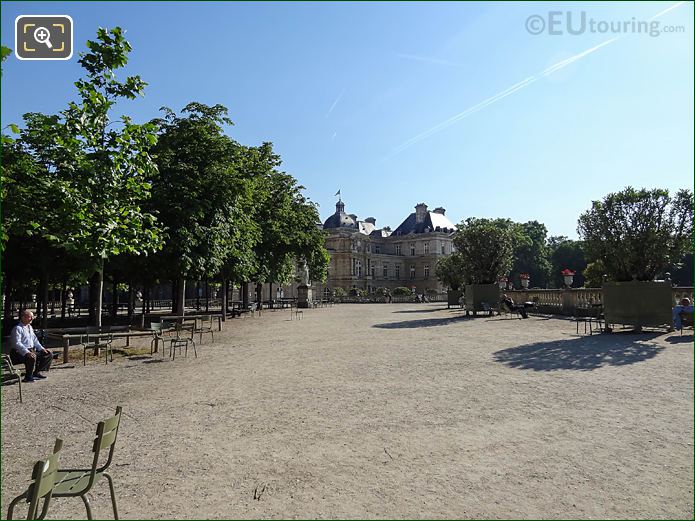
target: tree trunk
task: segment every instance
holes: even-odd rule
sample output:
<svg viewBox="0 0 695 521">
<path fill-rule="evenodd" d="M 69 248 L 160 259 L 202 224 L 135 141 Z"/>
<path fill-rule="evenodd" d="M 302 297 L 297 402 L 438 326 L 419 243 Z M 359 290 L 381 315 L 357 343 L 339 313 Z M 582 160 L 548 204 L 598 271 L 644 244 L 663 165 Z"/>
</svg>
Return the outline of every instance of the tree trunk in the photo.
<svg viewBox="0 0 695 521">
<path fill-rule="evenodd" d="M 262 302 L 262 283 L 258 282 L 256 285 L 256 298 L 257 306 L 259 306 L 259 310 L 260 309 Z"/>
<path fill-rule="evenodd" d="M 97 289 L 99 278 L 98 274 L 96 272 L 90 277 L 89 286 L 89 314 L 88 312 L 89 320 L 89 324 L 93 326 L 96 324 L 96 313 L 95 315 L 97 296 Z"/>
<path fill-rule="evenodd" d="M 206 292 L 205 299 L 205 313 L 209 312 L 210 293 L 209 292 L 209 280 L 210 279 L 206 278 L 205 283 L 205 294 Z"/>
<path fill-rule="evenodd" d="M 244 282 L 241 287 L 242 293 L 241 297 L 242 299 L 242 306 L 244 309 L 248 308 L 249 303 L 249 299 L 248 282 Z"/>
<path fill-rule="evenodd" d="M 94 274 L 96 285 L 96 292 L 95 321 L 93 325 L 100 327 L 102 326 L 102 311 L 103 289 L 103 274 L 104 262 L 102 258 L 100 262 L 99 268 Z"/>
<path fill-rule="evenodd" d="M 113 275 L 112 284 L 112 298 L 111 315 L 115 321 L 118 314 L 118 294 L 117 289 L 118 281 L 115 275 Z"/>
<path fill-rule="evenodd" d="M 47 328 L 48 314 L 48 273 L 45 268 L 42 272 L 40 282 L 40 293 L 42 302 L 41 305 L 42 310 L 41 321 L 41 325 L 42 329 Z"/>
<path fill-rule="evenodd" d="M 66 309 L 67 303 L 67 283 L 65 280 L 62 285 L 61 298 L 61 320 L 62 322 L 65 318 Z"/>
<path fill-rule="evenodd" d="M 176 288 L 176 307 L 175 314 L 178 316 L 183 316 L 185 312 L 185 289 L 186 281 L 184 277 L 180 276 L 177 281 Z"/>
<path fill-rule="evenodd" d="M 271 281 L 269 284 L 269 308 L 273 308 L 274 299 L 273 296 L 273 284 Z"/>
<path fill-rule="evenodd" d="M 135 300 L 134 296 L 135 294 L 132 280 L 130 280 L 128 284 L 128 313 L 127 311 L 128 320 L 129 325 L 132 321 L 132 319 L 134 314 Z"/>
<path fill-rule="evenodd" d="M 221 279 L 222 286 L 221 284 L 221 313 L 222 311 L 221 319 L 223 322 L 226 321 L 227 305 L 227 299 L 228 297 L 227 292 L 228 288 L 227 284 L 228 282 L 222 274 Z"/>
</svg>

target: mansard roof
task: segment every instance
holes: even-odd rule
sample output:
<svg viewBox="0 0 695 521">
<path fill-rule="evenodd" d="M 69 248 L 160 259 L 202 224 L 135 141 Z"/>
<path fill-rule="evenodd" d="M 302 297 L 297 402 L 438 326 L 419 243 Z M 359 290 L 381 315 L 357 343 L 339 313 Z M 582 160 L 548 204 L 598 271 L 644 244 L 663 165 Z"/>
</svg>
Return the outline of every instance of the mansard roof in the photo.
<svg viewBox="0 0 695 521">
<path fill-rule="evenodd" d="M 425 215 L 423 221 L 418 223 L 416 219 L 416 213 L 414 212 L 409 215 L 393 233 L 393 235 L 405 235 L 413 233 L 442 232 L 451 232 L 455 231 L 455 226 L 445 215 L 436 212 L 428 211 Z"/>
</svg>

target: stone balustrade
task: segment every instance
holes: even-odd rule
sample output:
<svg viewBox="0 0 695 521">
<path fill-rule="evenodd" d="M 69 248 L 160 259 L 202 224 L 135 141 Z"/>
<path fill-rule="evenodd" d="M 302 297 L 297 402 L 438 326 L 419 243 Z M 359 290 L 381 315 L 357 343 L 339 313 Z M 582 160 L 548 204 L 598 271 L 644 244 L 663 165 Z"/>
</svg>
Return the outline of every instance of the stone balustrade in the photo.
<svg viewBox="0 0 695 521">
<path fill-rule="evenodd" d="M 579 310 L 589 309 L 592 304 L 602 303 L 602 290 L 598 288 L 572 288 L 568 289 L 543 289 L 513 290 L 504 292 L 517 303 L 532 301 L 536 302 L 539 310 L 553 314 L 574 315 Z M 678 304 L 682 298 L 687 297 L 693 302 L 693 287 L 672 287 L 673 305 Z"/>
</svg>

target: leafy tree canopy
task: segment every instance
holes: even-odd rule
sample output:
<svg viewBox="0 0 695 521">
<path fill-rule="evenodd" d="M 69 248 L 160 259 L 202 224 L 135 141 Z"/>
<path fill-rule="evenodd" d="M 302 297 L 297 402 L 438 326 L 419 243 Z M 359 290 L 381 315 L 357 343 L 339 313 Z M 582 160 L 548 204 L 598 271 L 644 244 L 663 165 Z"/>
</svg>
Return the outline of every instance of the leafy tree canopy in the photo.
<svg viewBox="0 0 695 521">
<path fill-rule="evenodd" d="M 591 209 L 581 215 L 578 221 L 578 232 L 585 242 L 588 260 L 602 262 L 608 275 L 615 281 L 640 280 L 652 280 L 670 263 L 678 262 L 686 252 L 692 252 L 693 194 L 691 190 L 679 190 L 672 198 L 666 189 L 640 190 L 628 187 L 622 191 L 609 194 L 601 201 L 593 201 Z"/>
</svg>

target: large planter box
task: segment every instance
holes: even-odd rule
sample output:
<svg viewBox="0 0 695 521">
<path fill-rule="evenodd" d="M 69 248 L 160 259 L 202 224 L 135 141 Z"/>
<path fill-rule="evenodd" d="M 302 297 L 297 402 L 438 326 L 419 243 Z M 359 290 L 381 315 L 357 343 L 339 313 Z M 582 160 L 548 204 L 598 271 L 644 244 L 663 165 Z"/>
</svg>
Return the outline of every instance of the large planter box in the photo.
<svg viewBox="0 0 695 521">
<path fill-rule="evenodd" d="M 448 306 L 458 306 L 460 297 L 463 295 L 463 292 L 459 290 L 449 290 L 447 293 L 447 302 Z"/>
<path fill-rule="evenodd" d="M 479 311 L 488 311 L 497 306 L 500 300 L 500 290 L 498 284 L 475 284 L 465 286 L 465 302 L 467 315 L 472 311 L 474 316 Z"/>
<path fill-rule="evenodd" d="M 605 282 L 602 289 L 604 309 L 606 324 L 617 324 L 632 325 L 638 328 L 645 327 L 669 327 L 671 323 L 671 311 L 674 304 L 672 294 L 672 289 L 670 281 L 631 281 L 627 282 Z"/>
</svg>

